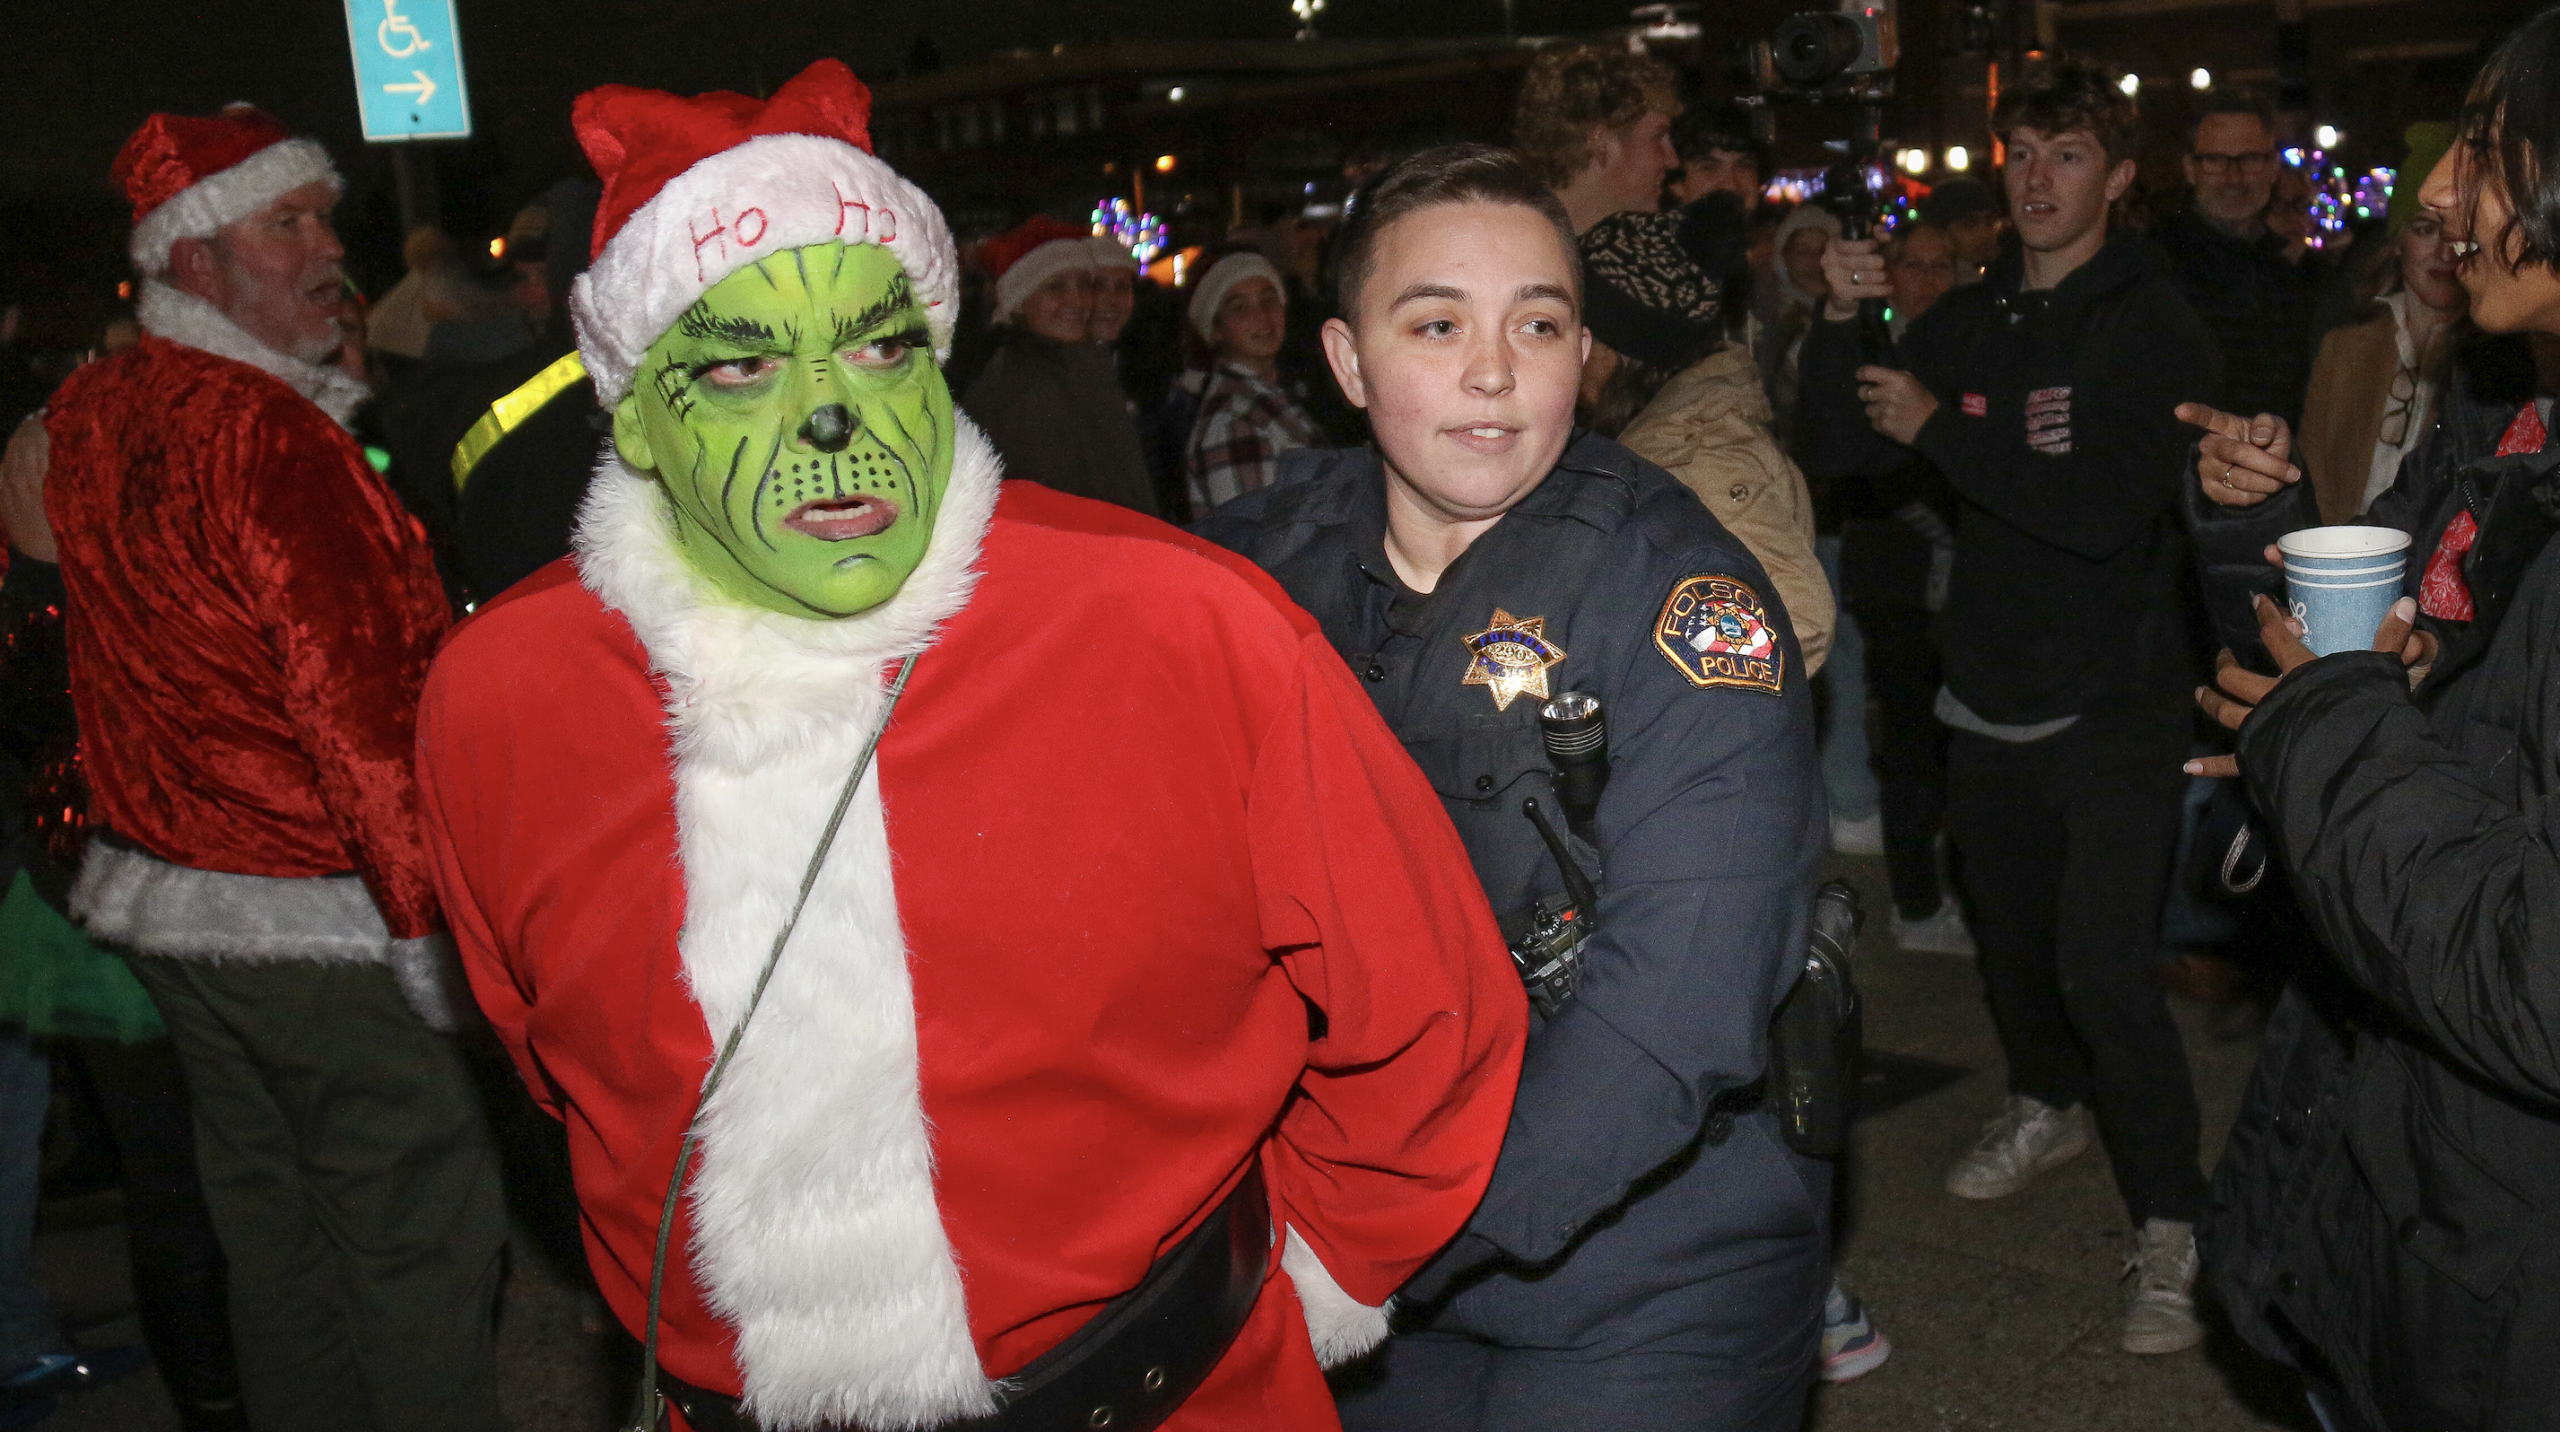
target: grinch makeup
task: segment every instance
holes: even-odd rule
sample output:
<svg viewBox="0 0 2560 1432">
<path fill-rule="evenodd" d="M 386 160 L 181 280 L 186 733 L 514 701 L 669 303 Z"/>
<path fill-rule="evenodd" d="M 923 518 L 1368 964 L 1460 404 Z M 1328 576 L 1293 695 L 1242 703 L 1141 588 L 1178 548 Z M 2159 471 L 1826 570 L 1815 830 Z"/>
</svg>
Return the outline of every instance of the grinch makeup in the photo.
<svg viewBox="0 0 2560 1432">
<path fill-rule="evenodd" d="M 955 451 L 953 405 L 928 338 L 925 310 L 898 259 L 879 245 L 828 243 L 765 256 L 712 285 L 648 350 L 613 422 L 617 449 L 630 467 L 655 474 L 670 499 L 684 556 L 713 584 L 735 601 L 806 618 L 842 618 L 874 607 L 897 593 L 928 547 Z"/>
</svg>

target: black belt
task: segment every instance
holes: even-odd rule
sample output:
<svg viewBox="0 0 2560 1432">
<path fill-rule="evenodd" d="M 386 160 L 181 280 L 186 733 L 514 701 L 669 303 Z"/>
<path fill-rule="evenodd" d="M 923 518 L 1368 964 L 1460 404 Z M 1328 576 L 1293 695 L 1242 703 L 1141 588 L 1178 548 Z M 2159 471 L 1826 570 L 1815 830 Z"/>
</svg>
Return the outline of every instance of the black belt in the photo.
<svg viewBox="0 0 2560 1432">
<path fill-rule="evenodd" d="M 1150 1268 L 1139 1286 L 1111 1300 L 1094 1318 L 998 1386 L 999 1411 L 992 1416 L 951 1426 L 988 1432 L 1066 1432 L 1070 1429 L 1146 1432 L 1158 1427 L 1197 1389 L 1231 1345 L 1258 1298 L 1268 1268 L 1274 1234 L 1260 1170 L 1256 1166 L 1208 1219 Z M 661 1369 L 659 1385 L 696 1432 L 760 1432 L 759 1424 L 733 1398 L 692 1386 Z"/>
</svg>

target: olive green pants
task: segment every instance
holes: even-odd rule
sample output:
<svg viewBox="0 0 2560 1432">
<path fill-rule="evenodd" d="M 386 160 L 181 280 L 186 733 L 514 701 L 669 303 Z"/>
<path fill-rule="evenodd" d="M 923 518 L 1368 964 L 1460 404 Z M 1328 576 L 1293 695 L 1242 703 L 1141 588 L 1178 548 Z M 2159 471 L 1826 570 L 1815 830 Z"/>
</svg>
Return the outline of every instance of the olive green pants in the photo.
<svg viewBox="0 0 2560 1432">
<path fill-rule="evenodd" d="M 188 1081 L 204 1195 L 229 1265 L 229 1298 L 243 1398 L 257 1432 L 501 1432 L 492 1331 L 506 1231 L 496 1156 L 462 1052 L 410 1012 L 384 967 L 341 962 L 213 963 L 138 956 L 130 960 L 168 1025 Z"/>
</svg>

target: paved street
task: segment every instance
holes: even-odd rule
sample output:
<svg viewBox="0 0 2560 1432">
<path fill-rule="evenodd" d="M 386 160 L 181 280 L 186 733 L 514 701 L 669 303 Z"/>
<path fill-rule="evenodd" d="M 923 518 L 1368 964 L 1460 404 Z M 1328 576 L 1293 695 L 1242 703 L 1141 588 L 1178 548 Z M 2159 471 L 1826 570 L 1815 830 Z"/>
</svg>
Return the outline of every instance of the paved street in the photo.
<svg viewBox="0 0 2560 1432">
<path fill-rule="evenodd" d="M 2119 1271 L 2127 1246 L 2122 1213 L 2101 1155 L 2093 1153 L 2005 1202 L 1974 1205 L 1940 1188 L 1945 1163 L 1968 1144 L 2002 1093 L 1998 1056 L 1971 962 L 1894 952 L 1886 935 L 1881 861 L 1834 862 L 1864 889 L 1874 919 L 1859 956 L 1870 1049 L 1882 1055 L 1890 1092 L 1952 1079 L 1862 1122 L 1849 1168 L 1842 1273 L 1897 1345 L 1890 1364 L 1859 1382 L 1819 1393 L 1811 1425 L 1819 1432 L 1935 1432 L 1939 1429 L 2173 1429 L 2188 1432 L 2311 1426 L 2283 1377 L 2223 1335 L 2191 1354 L 2140 1360 L 2115 1350 Z M 519 1432 L 603 1432 L 625 1408 L 626 1376 L 570 1277 L 520 1234 L 506 1297 L 501 1351 L 506 1400 Z M 48 1208 L 48 1230 L 39 1237 L 40 1272 L 87 1345 L 136 1340 L 112 1195 Z M 148 1373 L 71 1403 L 45 1425 L 60 1432 L 175 1432 L 177 1422 Z M 2197 1011 L 2182 1009 L 2206 1115 L 2209 1153 L 2231 1118 L 2256 1046 L 2208 1039 Z"/>
</svg>

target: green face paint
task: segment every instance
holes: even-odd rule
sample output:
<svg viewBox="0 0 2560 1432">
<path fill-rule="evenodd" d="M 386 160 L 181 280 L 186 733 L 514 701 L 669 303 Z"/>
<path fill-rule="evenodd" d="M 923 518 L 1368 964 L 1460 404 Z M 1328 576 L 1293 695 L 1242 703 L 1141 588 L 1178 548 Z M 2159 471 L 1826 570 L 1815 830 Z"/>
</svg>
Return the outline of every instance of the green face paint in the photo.
<svg viewBox="0 0 2560 1432">
<path fill-rule="evenodd" d="M 615 444 L 627 465 L 655 474 L 674 504 L 681 547 L 688 561 L 734 601 L 814 619 L 848 616 L 881 604 L 898 591 L 926 551 L 950 475 L 955 432 L 952 400 L 932 353 L 924 309 L 899 261 L 879 245 L 829 243 L 768 256 L 718 282 L 650 347 L 614 417 Z"/>
</svg>

